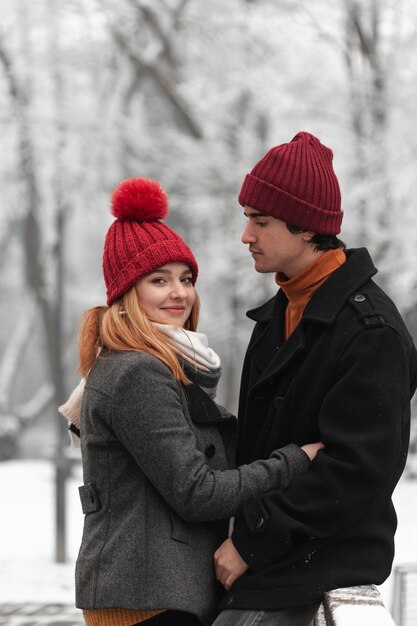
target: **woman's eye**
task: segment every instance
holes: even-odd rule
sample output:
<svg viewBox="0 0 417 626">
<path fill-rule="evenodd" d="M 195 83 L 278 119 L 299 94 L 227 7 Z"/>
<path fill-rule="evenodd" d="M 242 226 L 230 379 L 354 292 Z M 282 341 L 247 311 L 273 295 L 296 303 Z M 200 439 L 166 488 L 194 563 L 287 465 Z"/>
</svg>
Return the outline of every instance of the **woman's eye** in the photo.
<svg viewBox="0 0 417 626">
<path fill-rule="evenodd" d="M 155 284 L 160 285 L 165 283 L 165 279 L 163 278 L 154 278 L 153 280 L 152 278 L 152 283 Z"/>
<path fill-rule="evenodd" d="M 192 277 L 186 277 L 182 279 L 182 282 L 188 285 L 188 284 L 192 284 Z"/>
</svg>

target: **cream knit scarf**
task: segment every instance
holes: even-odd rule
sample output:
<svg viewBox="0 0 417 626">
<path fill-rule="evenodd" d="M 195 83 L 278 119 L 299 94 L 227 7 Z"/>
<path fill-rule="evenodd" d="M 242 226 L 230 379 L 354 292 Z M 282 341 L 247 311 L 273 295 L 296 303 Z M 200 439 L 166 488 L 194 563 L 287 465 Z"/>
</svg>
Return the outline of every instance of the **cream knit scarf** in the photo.
<svg viewBox="0 0 417 626">
<path fill-rule="evenodd" d="M 195 364 L 198 367 L 205 370 L 214 371 L 219 369 L 221 365 L 220 358 L 208 345 L 208 340 L 206 335 L 201 333 L 190 331 L 176 326 L 165 324 L 154 323 L 155 327 L 170 338 L 183 357 Z"/>
</svg>

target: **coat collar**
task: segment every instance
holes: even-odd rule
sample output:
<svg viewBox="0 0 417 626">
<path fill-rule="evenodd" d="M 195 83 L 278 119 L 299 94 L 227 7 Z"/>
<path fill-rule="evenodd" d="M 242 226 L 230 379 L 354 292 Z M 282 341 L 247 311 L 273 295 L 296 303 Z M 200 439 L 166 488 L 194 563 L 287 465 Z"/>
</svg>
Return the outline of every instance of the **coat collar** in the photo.
<svg viewBox="0 0 417 626">
<path fill-rule="evenodd" d="M 353 294 L 368 280 L 377 273 L 376 269 L 367 250 L 363 248 L 346 250 L 347 258 L 345 263 L 331 274 L 322 286 L 315 293 L 306 307 L 302 319 L 327 324 L 331 324 L 335 319 L 348 298 Z M 286 305 L 287 299 L 281 288 L 276 295 L 264 304 L 247 312 L 249 318 L 257 322 L 269 322 L 276 314 L 278 309 Z"/>
<path fill-rule="evenodd" d="M 301 321 L 288 340 L 277 346 L 270 334 L 270 330 L 277 331 L 271 320 L 282 316 L 288 300 L 281 288 L 274 297 L 263 305 L 248 312 L 248 317 L 260 323 L 262 329 L 258 337 L 249 347 L 260 371 L 262 372 L 254 386 L 257 387 L 287 368 L 299 352 L 303 350 L 305 343 L 303 321 L 307 319 L 316 322 L 330 325 L 336 318 L 348 298 L 354 294 L 377 271 L 366 248 L 347 250 L 347 260 L 341 267 L 334 271 L 321 287 L 314 294 L 305 310 Z M 270 348 L 274 348 L 273 355 Z"/>
<path fill-rule="evenodd" d="M 192 383 L 186 385 L 182 385 L 186 397 L 191 419 L 193 423 L 203 425 L 224 423 L 224 422 L 235 419 L 230 413 L 223 414 L 218 407 L 218 406 L 198 384 Z"/>
</svg>

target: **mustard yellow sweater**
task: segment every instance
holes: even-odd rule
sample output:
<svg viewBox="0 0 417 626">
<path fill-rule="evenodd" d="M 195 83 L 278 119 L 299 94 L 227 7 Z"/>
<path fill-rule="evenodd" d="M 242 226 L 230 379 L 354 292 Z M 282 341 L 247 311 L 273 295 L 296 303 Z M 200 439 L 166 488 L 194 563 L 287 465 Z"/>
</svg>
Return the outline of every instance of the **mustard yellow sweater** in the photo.
<svg viewBox="0 0 417 626">
<path fill-rule="evenodd" d="M 163 612 L 165 610 L 152 610 L 140 611 L 118 608 L 110 608 L 108 609 L 91 609 L 83 611 L 84 619 L 87 626 L 130 626 L 145 621 L 158 614 Z"/>
</svg>

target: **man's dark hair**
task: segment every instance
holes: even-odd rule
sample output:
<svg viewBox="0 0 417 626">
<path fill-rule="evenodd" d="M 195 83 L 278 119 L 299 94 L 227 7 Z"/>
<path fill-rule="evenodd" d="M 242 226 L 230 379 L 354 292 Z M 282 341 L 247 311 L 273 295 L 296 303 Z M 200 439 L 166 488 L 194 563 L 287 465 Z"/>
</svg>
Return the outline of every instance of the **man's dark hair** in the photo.
<svg viewBox="0 0 417 626">
<path fill-rule="evenodd" d="M 309 243 L 313 244 L 316 250 L 324 250 L 336 249 L 341 248 L 342 250 L 346 250 L 346 244 L 342 241 L 335 235 L 316 234 L 310 239 Z M 305 230 L 300 229 L 293 225 L 286 223 L 287 229 L 293 234 L 298 234 L 302 232 L 309 232 Z"/>
</svg>

